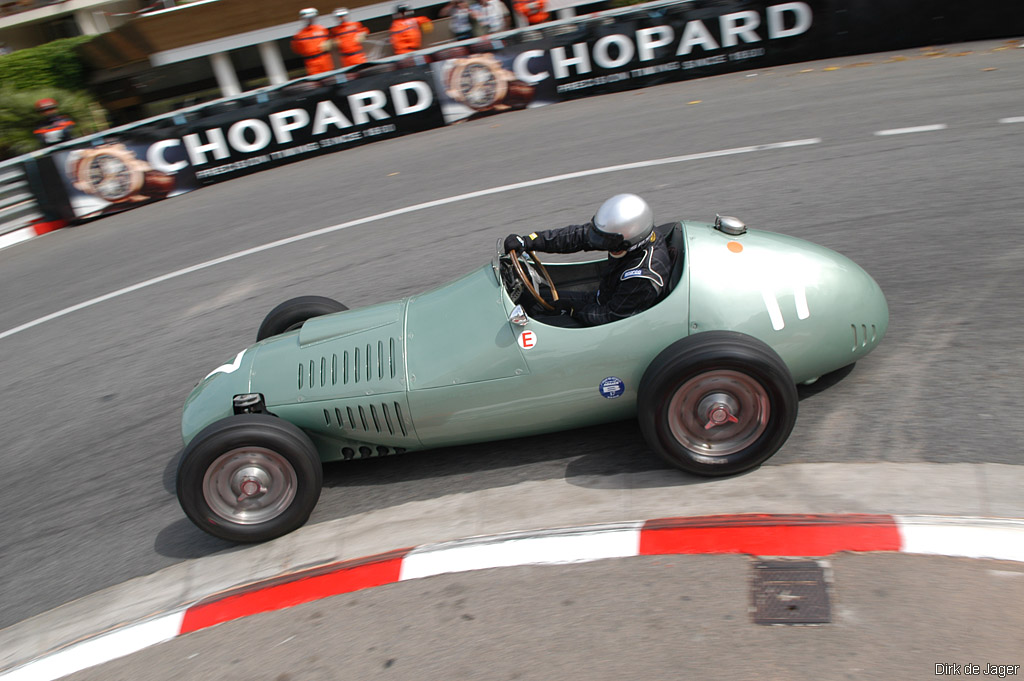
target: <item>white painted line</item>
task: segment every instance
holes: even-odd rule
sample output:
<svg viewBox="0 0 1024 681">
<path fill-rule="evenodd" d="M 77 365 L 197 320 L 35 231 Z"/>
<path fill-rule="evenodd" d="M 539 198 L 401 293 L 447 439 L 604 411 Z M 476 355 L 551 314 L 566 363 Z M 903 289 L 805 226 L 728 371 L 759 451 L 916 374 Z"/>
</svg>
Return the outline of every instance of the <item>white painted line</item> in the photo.
<svg viewBox="0 0 1024 681">
<path fill-rule="evenodd" d="M 1011 117 L 999 119 L 999 123 L 1004 124 L 1020 123 L 1024 123 L 1024 116 L 1020 116 L 1016 117 Z"/>
<path fill-rule="evenodd" d="M 947 129 L 947 124 L 935 124 L 933 125 L 928 125 L 912 127 L 893 129 L 881 130 L 874 133 L 877 136 L 884 136 L 936 131 Z"/>
<path fill-rule="evenodd" d="M 36 233 L 34 228 L 30 226 L 9 232 L 0 236 L 0 249 L 10 246 L 35 237 Z"/>
<path fill-rule="evenodd" d="M 1007 560 L 1016 561 L 1024 561 L 1024 533 L 1020 527 L 990 526 L 951 523 L 947 524 L 920 524 L 897 522 L 902 539 L 902 552 L 906 553 Z"/>
<path fill-rule="evenodd" d="M 451 545 L 419 552 L 413 551 L 404 558 L 401 568 L 400 581 L 442 574 L 511 566 L 586 562 L 609 558 L 637 556 L 639 551 L 640 527 L 629 529 L 621 529 L 581 534 L 560 534 L 463 545 Z"/>
<path fill-rule="evenodd" d="M 49 656 L 41 658 L 0 674 L 2 681 L 51 681 L 134 653 L 154 645 L 168 641 L 178 636 L 185 610 L 165 615 L 74 644 Z"/>
<path fill-rule="evenodd" d="M 410 213 L 491 195 L 558 182 L 623 171 L 757 152 L 817 144 L 821 142 L 820 138 L 805 139 L 736 148 L 663 158 L 592 169 L 499 186 L 421 203 L 326 227 L 227 255 L 147 280 L 77 304 L 34 320 L 0 333 L 0 340 L 42 324 L 103 302 L 173 279 L 248 256 L 345 229 Z"/>
</svg>

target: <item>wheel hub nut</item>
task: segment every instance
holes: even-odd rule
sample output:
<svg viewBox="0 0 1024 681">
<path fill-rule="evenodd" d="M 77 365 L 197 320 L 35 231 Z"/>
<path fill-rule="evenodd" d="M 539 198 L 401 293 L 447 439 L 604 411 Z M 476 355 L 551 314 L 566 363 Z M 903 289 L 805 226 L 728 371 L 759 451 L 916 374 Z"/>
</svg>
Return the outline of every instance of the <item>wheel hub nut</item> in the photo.
<svg viewBox="0 0 1024 681">
<path fill-rule="evenodd" d="M 738 423 L 739 419 L 734 415 L 738 410 L 738 405 L 732 397 L 723 393 L 709 395 L 704 398 L 698 406 L 698 414 L 703 414 L 703 418 L 706 422 L 705 431 L 730 423 Z"/>
<path fill-rule="evenodd" d="M 248 478 L 241 484 L 241 491 L 243 496 L 250 497 L 258 494 L 261 490 L 261 486 L 258 480 L 252 478 Z"/>
<path fill-rule="evenodd" d="M 263 494 L 268 491 L 267 484 L 269 481 L 269 477 L 265 471 L 257 467 L 248 467 L 236 473 L 235 482 L 235 488 L 239 494 L 237 501 L 243 501 Z"/>
</svg>

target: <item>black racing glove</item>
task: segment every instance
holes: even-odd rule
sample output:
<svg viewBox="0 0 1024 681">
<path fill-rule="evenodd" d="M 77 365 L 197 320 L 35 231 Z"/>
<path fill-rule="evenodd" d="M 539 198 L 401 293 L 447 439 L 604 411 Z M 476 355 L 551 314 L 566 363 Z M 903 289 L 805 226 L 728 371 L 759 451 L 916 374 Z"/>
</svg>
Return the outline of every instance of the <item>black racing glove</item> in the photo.
<svg viewBox="0 0 1024 681">
<path fill-rule="evenodd" d="M 521 252 L 526 250 L 526 239 L 519 235 L 511 234 L 504 240 L 504 252 L 507 254 L 513 251 Z"/>
</svg>

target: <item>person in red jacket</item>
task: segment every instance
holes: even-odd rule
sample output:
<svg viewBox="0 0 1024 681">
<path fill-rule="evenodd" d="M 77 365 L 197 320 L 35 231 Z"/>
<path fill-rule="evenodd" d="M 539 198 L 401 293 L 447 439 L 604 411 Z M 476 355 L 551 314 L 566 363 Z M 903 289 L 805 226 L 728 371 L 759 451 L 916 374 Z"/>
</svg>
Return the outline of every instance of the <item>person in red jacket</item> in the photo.
<svg viewBox="0 0 1024 681">
<path fill-rule="evenodd" d="M 515 11 L 525 17 L 530 25 L 538 24 L 548 21 L 550 17 L 549 13 L 545 10 L 546 0 L 515 0 L 514 5 Z"/>
<path fill-rule="evenodd" d="M 334 61 L 330 51 L 330 37 L 326 28 L 314 22 L 318 15 L 318 11 L 314 8 L 307 8 L 300 11 L 300 16 L 305 22 L 305 26 L 293 36 L 291 43 L 291 49 L 297 54 L 304 57 L 307 74 L 313 75 L 330 71 L 334 69 Z"/>
<path fill-rule="evenodd" d="M 362 46 L 363 41 L 370 30 L 358 21 L 348 21 L 349 12 L 347 8 L 339 8 L 334 11 L 334 15 L 340 23 L 329 30 L 331 38 L 335 40 L 344 67 L 352 66 L 366 62 L 367 58 Z"/>
<path fill-rule="evenodd" d="M 433 24 L 425 17 L 414 16 L 413 10 L 407 5 L 403 3 L 396 6 L 393 22 L 390 29 L 390 38 L 394 54 L 403 54 L 415 51 L 422 47 L 422 31 L 430 32 Z"/>
</svg>

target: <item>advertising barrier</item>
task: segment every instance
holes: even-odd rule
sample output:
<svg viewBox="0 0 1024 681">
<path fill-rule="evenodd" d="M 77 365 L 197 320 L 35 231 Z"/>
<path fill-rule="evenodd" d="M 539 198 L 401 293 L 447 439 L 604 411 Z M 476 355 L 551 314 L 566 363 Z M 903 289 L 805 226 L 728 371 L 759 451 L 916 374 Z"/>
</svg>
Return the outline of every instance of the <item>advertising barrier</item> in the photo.
<svg viewBox="0 0 1024 681">
<path fill-rule="evenodd" d="M 145 160 L 159 150 L 161 141 L 149 141 L 144 130 L 124 142 L 109 142 L 93 146 L 55 152 L 51 158 L 62 184 L 67 203 L 75 218 L 84 219 L 102 216 L 189 191 L 198 187 L 195 174 L 185 167 L 169 172 L 156 168 Z"/>
<path fill-rule="evenodd" d="M 956 0 L 908 0 L 898 3 L 848 0 L 686 0 L 679 2 L 657 2 L 550 23 L 340 71 L 226 99 L 55 147 L 28 176 L 47 179 L 36 193 L 50 219 L 80 220 L 108 214 L 290 162 L 379 140 L 514 110 L 669 82 L 868 51 L 1024 33 L 1024 2 L 976 0 L 968 11 Z M 53 192 L 55 176 L 63 192 Z"/>
<path fill-rule="evenodd" d="M 558 101 L 553 82 L 536 79 L 523 65 L 545 51 L 538 46 L 549 43 L 538 34 L 539 41 L 523 44 L 506 43 L 500 40 L 486 40 L 471 47 L 451 48 L 434 54 L 433 73 L 445 123 L 450 124 L 479 118 L 511 110 L 542 106 Z M 543 60 L 541 68 L 545 68 L 547 62 Z"/>
<path fill-rule="evenodd" d="M 201 117 L 185 126 L 179 137 L 163 140 L 158 153 L 151 155 L 158 166 L 169 172 L 192 171 L 201 184 L 210 184 L 269 167 L 404 134 L 439 127 L 444 124 L 430 66 L 417 65 L 388 72 L 366 75 L 350 80 L 332 77 L 318 81 L 302 81 L 281 90 L 279 96 L 262 103 L 242 104 L 237 108 Z M 185 159 L 172 162 L 168 153 L 184 151 Z"/>
<path fill-rule="evenodd" d="M 61 209 L 67 219 L 86 219 L 113 213 L 253 172 L 361 144 L 444 125 L 430 66 L 419 65 L 348 80 L 345 76 L 295 82 L 270 95 L 254 95 L 218 103 L 146 125 L 96 135 L 86 143 L 65 145 L 50 155 L 51 171 L 60 177 L 67 201 Z"/>
<path fill-rule="evenodd" d="M 634 12 L 611 21 L 591 21 L 578 24 L 573 31 L 556 36 L 543 54 L 538 50 L 528 53 L 520 64 L 522 75 L 533 83 L 553 80 L 558 99 L 563 100 L 772 65 L 813 59 L 821 54 L 820 46 L 828 40 L 824 23 L 816 19 L 819 2 L 800 1 L 776 3 L 737 2 L 674 5 Z"/>
</svg>

